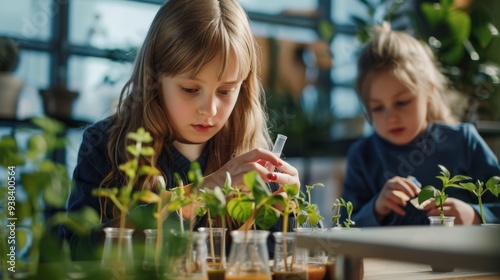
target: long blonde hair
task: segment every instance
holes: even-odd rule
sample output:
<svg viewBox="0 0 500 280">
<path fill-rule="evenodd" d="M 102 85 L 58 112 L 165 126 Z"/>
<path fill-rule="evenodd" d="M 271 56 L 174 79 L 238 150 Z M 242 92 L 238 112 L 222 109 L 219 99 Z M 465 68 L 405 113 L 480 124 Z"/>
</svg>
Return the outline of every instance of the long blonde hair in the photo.
<svg viewBox="0 0 500 280">
<path fill-rule="evenodd" d="M 409 89 L 416 93 L 426 93 L 431 99 L 427 115 L 427 121 L 432 122 L 439 121 L 449 123 L 456 123 L 456 118 L 452 113 L 445 101 L 456 93 L 450 88 L 450 82 L 446 76 L 441 72 L 439 65 L 434 56 L 430 48 L 413 37 L 400 31 L 391 30 L 386 24 L 384 27 L 376 30 L 368 43 L 362 50 L 358 60 L 358 73 L 356 81 L 356 88 L 358 95 L 366 110 L 370 92 L 370 86 L 376 74 L 385 71 L 390 71 Z M 366 113 L 368 120 L 371 121 L 371 117 Z"/>
<path fill-rule="evenodd" d="M 174 134 L 161 99 L 159 79 L 167 74 L 171 76 L 187 73 L 194 75 L 219 54 L 223 57 L 223 68 L 220 75 L 224 74 L 230 52 L 235 52 L 239 65 L 240 77 L 244 79 L 239 96 L 234 109 L 226 124 L 209 142 L 210 148 L 205 174 L 209 174 L 217 170 L 230 160 L 233 153 L 239 154 L 257 147 L 269 149 L 271 142 L 266 123 L 264 92 L 257 76 L 258 66 L 258 49 L 249 25 L 248 16 L 236 0 L 169 0 L 159 9 L 153 21 L 142 46 L 137 55 L 131 77 L 122 90 L 117 112 L 111 116 L 114 126 L 111 132 L 108 147 L 108 155 L 112 165 L 112 170 L 101 185 L 124 177 L 117 167 L 131 157 L 126 152 L 126 133 L 135 131 L 142 126 L 155 138 L 152 146 L 157 153 L 150 161 L 142 157 L 141 162 L 156 166 L 159 154 L 165 147 L 169 147 L 174 140 Z"/>
</svg>

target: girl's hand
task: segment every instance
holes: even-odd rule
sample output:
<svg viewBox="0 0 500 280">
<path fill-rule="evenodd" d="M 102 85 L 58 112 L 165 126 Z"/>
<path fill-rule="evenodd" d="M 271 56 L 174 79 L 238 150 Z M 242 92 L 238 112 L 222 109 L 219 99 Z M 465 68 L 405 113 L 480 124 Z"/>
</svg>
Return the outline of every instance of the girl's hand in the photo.
<svg viewBox="0 0 500 280">
<path fill-rule="evenodd" d="M 443 205 L 444 216 L 455 216 L 454 224 L 459 225 L 465 225 L 480 224 L 480 217 L 469 204 L 462 201 L 456 198 L 448 197 L 445 201 Z M 429 200 L 429 202 L 424 206 L 422 210 L 426 211 L 428 216 L 440 216 L 440 207 L 436 205 L 435 200 Z"/>
<path fill-rule="evenodd" d="M 243 182 L 243 176 L 250 171 L 256 171 L 263 180 L 265 182 L 275 182 L 280 185 L 287 184 L 296 184 L 300 185 L 297 169 L 292 166 L 278 157 L 270 151 L 261 148 L 257 148 L 236 157 L 227 162 L 223 167 L 205 178 L 203 186 L 204 187 L 212 188 L 216 186 L 223 186 L 226 179 L 226 171 L 231 175 L 232 183 L 235 186 L 239 186 L 244 187 Z M 275 167 L 283 173 L 273 172 L 268 171 L 265 166 L 267 162 Z"/>
<path fill-rule="evenodd" d="M 375 213 L 379 222 L 381 221 L 392 211 L 399 215 L 404 216 L 405 212 L 403 209 L 411 198 L 417 196 L 420 191 L 420 189 L 413 180 L 406 178 L 395 176 L 387 181 L 379 194 L 375 203 Z"/>
</svg>

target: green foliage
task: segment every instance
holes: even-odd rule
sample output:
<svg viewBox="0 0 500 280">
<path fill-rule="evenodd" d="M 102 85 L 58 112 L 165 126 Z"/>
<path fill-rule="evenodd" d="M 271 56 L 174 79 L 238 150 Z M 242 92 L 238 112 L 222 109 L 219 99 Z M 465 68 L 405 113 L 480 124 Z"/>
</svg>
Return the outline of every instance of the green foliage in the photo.
<svg viewBox="0 0 500 280">
<path fill-rule="evenodd" d="M 134 156 L 129 160 L 118 167 L 127 177 L 126 184 L 125 186 L 113 188 L 104 188 L 94 189 L 91 193 L 95 196 L 107 198 L 113 202 L 113 203 L 121 212 L 120 228 L 124 228 L 125 226 L 126 215 L 132 205 L 139 200 L 146 201 L 159 201 L 157 195 L 148 190 L 145 190 L 139 193 L 133 193 L 134 187 L 139 181 L 140 177 L 147 177 L 159 175 L 160 171 L 151 166 L 139 165 L 140 157 L 149 157 L 154 155 L 154 150 L 150 147 L 142 145 L 150 143 L 153 141 L 152 135 L 143 128 L 139 128 L 136 132 L 128 132 L 127 137 L 132 143 L 126 147 L 128 153 Z"/>
<path fill-rule="evenodd" d="M 27 265 L 27 271 L 29 275 L 37 275 L 39 258 L 48 261 L 60 261 L 69 260 L 69 250 L 47 250 L 46 247 L 62 247 L 52 233 L 52 228 L 57 225 L 64 224 L 71 230 L 81 235 L 86 234 L 99 222 L 99 217 L 95 210 L 89 207 L 70 213 L 58 212 L 47 219 L 44 215 L 47 208 L 62 209 L 73 185 L 65 166 L 51 160 L 50 156 L 57 149 L 66 147 L 67 141 L 62 135 L 65 129 L 63 124 L 53 119 L 43 116 L 32 119 L 36 131 L 27 140 L 26 149 L 21 149 L 14 136 L 5 136 L 0 139 L 0 165 L 10 177 L 7 181 L 12 182 L 20 176 L 19 190 L 10 188 L 7 193 L 7 182 L 2 182 L 0 195 L 3 201 L 8 201 L 6 196 L 15 197 L 14 201 L 9 198 L 9 203 L 5 203 L 10 219 L 15 214 L 17 225 L 23 224 L 27 225 L 27 231 L 16 231 L 16 248 L 23 248 L 30 245 Z M 22 189 L 26 194 L 26 200 L 16 194 Z M 7 211 L 2 211 L 0 220 L 4 221 L 7 217 Z M 18 265 L 21 270 L 26 266 L 21 260 Z M 27 243 L 28 231 L 31 236 L 31 245 Z M 0 253 L 4 255 L 4 247 L 0 244 Z"/>
<path fill-rule="evenodd" d="M 500 177 L 496 176 L 492 176 L 485 184 L 479 180 L 476 181 L 476 183 L 467 182 L 465 183 L 460 183 L 460 186 L 465 189 L 470 191 L 476 195 L 478 199 L 478 205 L 479 203 L 481 221 L 484 225 L 486 222 L 482 205 L 482 196 L 489 190 L 494 196 L 498 197 L 500 193 Z"/>
<path fill-rule="evenodd" d="M 342 198 L 338 198 L 333 205 L 332 210 L 332 212 L 336 212 L 334 211 L 337 210 L 337 214 L 332 217 L 332 222 L 336 223 L 336 227 L 342 227 L 340 224 L 340 219 L 341 217 L 340 210 L 343 206 L 345 208 L 348 216 L 344 223 L 343 223 L 345 228 L 349 229 L 351 225 L 355 225 L 355 223 L 351 218 L 353 207 L 352 202 L 346 200 Z"/>
<path fill-rule="evenodd" d="M 299 207 L 302 212 L 298 213 L 297 220 L 298 225 L 301 225 L 308 220 L 310 225 L 316 228 L 320 221 L 324 219 L 324 217 L 320 215 L 320 213 L 318 205 L 312 203 L 312 199 L 311 190 L 317 187 L 324 187 L 324 185 L 320 183 L 316 183 L 312 185 L 306 185 L 306 194 L 301 193 L 300 200 L 296 201 L 299 203 Z M 307 203 L 305 197 L 307 194 Z"/>
</svg>

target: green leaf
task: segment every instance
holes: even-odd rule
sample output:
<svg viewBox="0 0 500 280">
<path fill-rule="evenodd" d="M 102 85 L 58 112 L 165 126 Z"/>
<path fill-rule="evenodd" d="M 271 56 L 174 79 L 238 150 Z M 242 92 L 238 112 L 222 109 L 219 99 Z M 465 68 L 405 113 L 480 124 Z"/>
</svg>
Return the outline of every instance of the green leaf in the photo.
<svg viewBox="0 0 500 280">
<path fill-rule="evenodd" d="M 474 192 L 477 188 L 477 187 L 474 183 L 468 182 L 464 183 L 460 183 L 460 184 L 463 188 L 472 192 Z"/>
<path fill-rule="evenodd" d="M 151 147 L 142 147 L 140 151 L 140 154 L 143 156 L 153 156 L 155 154 L 155 150 Z"/>
<path fill-rule="evenodd" d="M 444 20 L 446 15 L 446 13 L 442 8 L 441 6 L 436 5 L 433 3 L 422 3 L 420 7 L 421 10 L 425 18 L 429 24 L 431 28 L 431 29 L 435 30 Z"/>
<path fill-rule="evenodd" d="M 92 191 L 92 195 L 100 197 L 108 197 L 115 196 L 115 198 L 119 191 L 118 188 L 100 188 L 96 189 L 93 189 Z"/>
<path fill-rule="evenodd" d="M 329 42 L 333 39 L 334 33 L 334 27 L 332 23 L 330 21 L 326 20 L 320 20 L 319 24 L 318 25 L 318 32 L 321 38 L 327 42 Z"/>
<path fill-rule="evenodd" d="M 253 205 L 254 205 L 253 201 L 243 198 L 237 198 L 239 197 L 231 199 L 227 204 L 227 207 L 228 213 L 231 217 L 240 222 L 244 222 L 247 221 L 251 214 L 253 210 Z"/>
<path fill-rule="evenodd" d="M 46 116 L 42 116 L 40 117 L 36 117 L 32 119 L 32 123 L 43 130 L 46 134 L 47 133 L 55 135 L 62 133 L 64 131 L 65 127 L 63 123 L 52 118 Z"/>
<path fill-rule="evenodd" d="M 135 132 L 130 132 L 127 134 L 127 138 L 132 140 L 138 143 L 149 143 L 153 141 L 153 139 L 150 133 L 146 131 L 145 130 L 145 129 L 141 127 L 134 133 Z"/>
<path fill-rule="evenodd" d="M 279 213 L 276 212 L 271 206 L 267 205 L 263 205 L 263 207 L 261 207 L 256 211 L 255 218 L 256 224 L 261 228 L 265 230 L 269 229 L 270 228 L 276 224 L 279 218 Z"/>
<path fill-rule="evenodd" d="M 66 213 L 62 212 L 57 213 L 51 217 L 50 222 L 53 225 L 59 224 L 63 224 L 67 226 L 71 230 L 77 234 L 82 235 L 88 234 L 95 227 L 100 224 L 100 219 L 99 215 L 96 210 L 91 207 L 87 206 L 79 210 Z"/>
<path fill-rule="evenodd" d="M 146 175 L 148 176 L 157 175 L 161 174 L 159 170 L 156 168 L 151 166 L 143 165 L 139 168 L 138 173 L 140 175 Z"/>
<path fill-rule="evenodd" d="M 271 194 L 267 187 L 265 183 L 260 177 L 256 171 L 251 171 L 247 173 L 246 173 L 243 178 L 244 185 L 249 189 L 252 194 L 254 198 L 256 203 L 259 204 L 264 200 L 268 198 Z"/>
<path fill-rule="evenodd" d="M 497 197 L 499 196 L 500 192 L 500 177 L 496 176 L 493 176 L 488 180 L 486 184 L 486 188 L 494 195 Z"/>
<path fill-rule="evenodd" d="M 287 184 L 283 185 L 283 189 L 286 194 L 290 197 L 295 197 L 299 192 L 299 187 L 297 184 L 289 185 L 285 185 Z"/>
<path fill-rule="evenodd" d="M 8 167 L 9 166 L 15 166 L 24 165 L 25 162 L 21 155 L 15 138 L 11 136 L 4 136 L 0 138 L 0 166 Z"/>
<path fill-rule="evenodd" d="M 28 159 L 35 160 L 44 155 L 48 152 L 48 146 L 44 136 L 40 134 L 36 134 L 29 138 L 27 148 L 26 154 L 28 158 Z"/>
<path fill-rule="evenodd" d="M 133 197 L 134 200 L 138 200 L 143 202 L 146 203 L 158 203 L 160 200 L 160 196 L 157 194 L 149 190 L 140 190 L 142 191 L 138 191 L 134 192 Z"/>
</svg>

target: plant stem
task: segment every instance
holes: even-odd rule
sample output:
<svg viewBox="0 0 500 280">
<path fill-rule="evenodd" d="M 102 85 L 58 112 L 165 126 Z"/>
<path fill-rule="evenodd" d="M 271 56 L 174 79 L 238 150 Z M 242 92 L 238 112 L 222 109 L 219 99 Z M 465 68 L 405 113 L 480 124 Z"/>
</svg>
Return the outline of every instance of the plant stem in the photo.
<svg viewBox="0 0 500 280">
<path fill-rule="evenodd" d="M 482 202 L 482 197 L 480 196 L 478 196 L 478 202 L 480 210 L 481 220 L 482 224 L 486 224 L 485 218 L 484 215 L 483 207 Z"/>
</svg>

